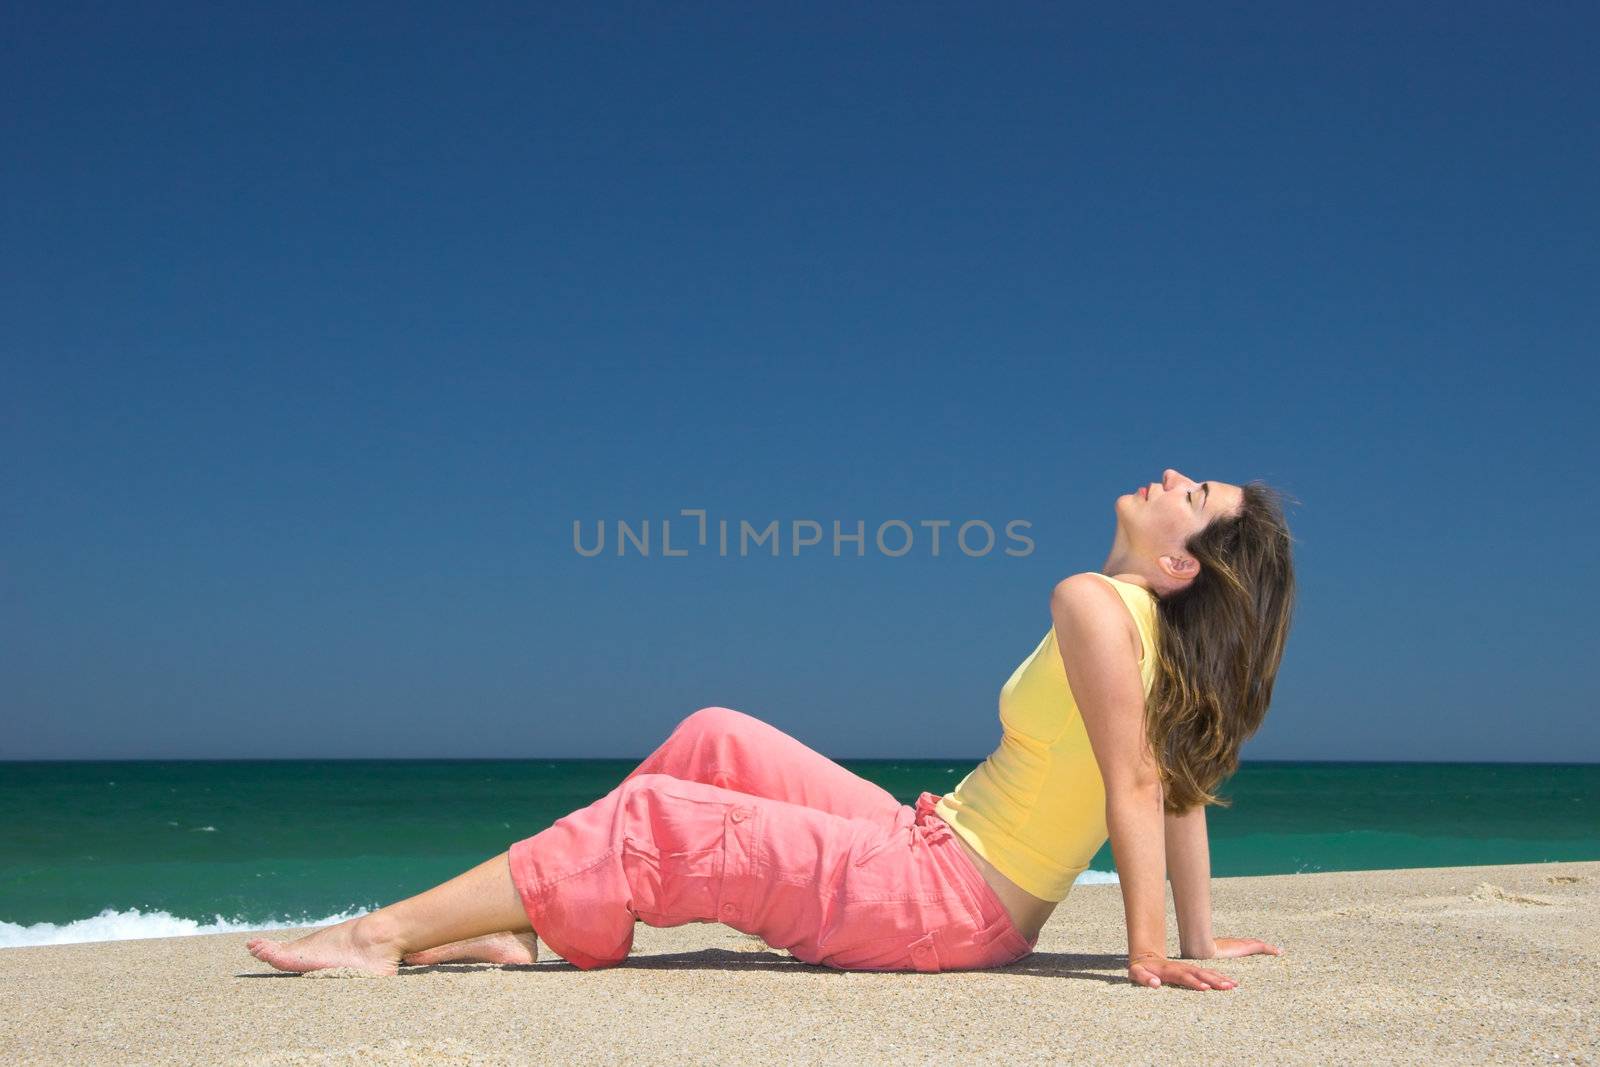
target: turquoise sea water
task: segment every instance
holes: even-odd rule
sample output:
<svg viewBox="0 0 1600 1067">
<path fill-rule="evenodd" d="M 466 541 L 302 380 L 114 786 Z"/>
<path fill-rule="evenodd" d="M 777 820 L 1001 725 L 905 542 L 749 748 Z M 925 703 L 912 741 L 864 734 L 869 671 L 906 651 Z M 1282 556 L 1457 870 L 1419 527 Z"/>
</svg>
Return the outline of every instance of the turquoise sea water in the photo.
<svg viewBox="0 0 1600 1067">
<path fill-rule="evenodd" d="M 446 880 L 606 793 L 634 767 L 634 760 L 519 761 L 289 761 L 0 763 L 0 945 L 126 938 L 316 922 L 385 904 Z M 1600 859 L 1600 765 L 1247 762 L 1222 791 L 1235 805 L 1208 814 L 1214 876 Z M 839 761 L 909 804 L 923 790 L 944 793 L 978 760 Z M 1113 880 L 1115 868 L 1108 843 L 1082 880 Z"/>
</svg>

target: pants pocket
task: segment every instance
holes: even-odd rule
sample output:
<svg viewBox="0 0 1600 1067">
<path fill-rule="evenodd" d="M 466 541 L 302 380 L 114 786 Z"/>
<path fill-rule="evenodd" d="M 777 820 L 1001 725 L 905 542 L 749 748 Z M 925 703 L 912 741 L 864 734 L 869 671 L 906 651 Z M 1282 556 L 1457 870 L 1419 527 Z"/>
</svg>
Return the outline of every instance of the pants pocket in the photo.
<svg viewBox="0 0 1600 1067">
<path fill-rule="evenodd" d="M 910 946 L 926 943 L 935 929 L 947 920 L 948 909 L 942 901 L 930 902 L 902 899 L 853 900 L 835 893 L 829 919 L 813 943 L 820 962 L 844 969 L 891 970 L 914 969 Z M 932 957 L 919 948 L 919 957 L 925 965 L 933 963 Z"/>
<path fill-rule="evenodd" d="M 646 849 L 631 841 L 624 841 L 621 857 L 622 868 L 631 896 L 627 909 L 649 925 L 661 927 L 714 919 L 722 874 L 724 850 L 720 848 L 662 854 Z"/>
<path fill-rule="evenodd" d="M 915 971 L 935 973 L 943 969 L 934 934 L 930 932 L 921 935 L 901 934 L 871 939 L 854 944 L 833 953 L 821 960 L 821 964 L 835 969 L 855 971 Z"/>
<path fill-rule="evenodd" d="M 851 905 L 899 903 L 931 905 L 941 903 L 953 892 L 944 877 L 921 851 L 923 844 L 908 831 L 896 830 L 874 840 L 853 859 L 839 886 L 842 898 Z"/>
<path fill-rule="evenodd" d="M 875 836 L 853 859 L 853 866 L 858 867 L 866 865 L 886 850 L 895 846 L 909 847 L 916 812 L 909 806 L 902 804 L 896 813 L 892 828 L 875 828 Z"/>
</svg>

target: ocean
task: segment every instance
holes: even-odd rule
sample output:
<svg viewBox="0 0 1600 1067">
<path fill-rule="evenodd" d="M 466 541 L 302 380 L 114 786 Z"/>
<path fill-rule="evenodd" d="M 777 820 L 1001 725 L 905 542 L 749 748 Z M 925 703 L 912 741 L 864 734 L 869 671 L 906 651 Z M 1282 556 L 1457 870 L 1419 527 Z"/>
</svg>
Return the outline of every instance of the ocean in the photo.
<svg viewBox="0 0 1600 1067">
<path fill-rule="evenodd" d="M 636 760 L 0 762 L 0 946 L 126 939 L 330 923 L 411 895 L 459 873 L 608 792 L 637 764 Z M 1221 790 L 1234 806 L 1208 812 L 1214 877 L 1600 859 L 1600 764 L 1247 762 Z M 980 760 L 839 760 L 909 804 L 921 791 L 946 792 Z M 1108 843 L 1079 882 L 1115 882 L 1115 869 Z"/>
</svg>

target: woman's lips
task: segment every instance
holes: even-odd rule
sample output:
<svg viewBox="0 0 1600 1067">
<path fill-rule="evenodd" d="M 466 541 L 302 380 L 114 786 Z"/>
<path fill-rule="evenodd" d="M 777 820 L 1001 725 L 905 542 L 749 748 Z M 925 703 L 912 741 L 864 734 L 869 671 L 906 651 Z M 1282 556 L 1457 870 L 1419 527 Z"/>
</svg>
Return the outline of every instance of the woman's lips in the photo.
<svg viewBox="0 0 1600 1067">
<path fill-rule="evenodd" d="M 1141 499 L 1147 499 L 1148 495 L 1148 487 L 1142 485 L 1137 491 Z"/>
</svg>

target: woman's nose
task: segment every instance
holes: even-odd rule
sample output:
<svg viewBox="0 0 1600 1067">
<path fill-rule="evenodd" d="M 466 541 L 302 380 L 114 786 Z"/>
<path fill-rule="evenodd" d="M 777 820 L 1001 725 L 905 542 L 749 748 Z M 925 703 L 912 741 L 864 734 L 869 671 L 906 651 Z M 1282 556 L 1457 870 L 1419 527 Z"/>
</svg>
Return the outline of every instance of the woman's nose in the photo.
<svg viewBox="0 0 1600 1067">
<path fill-rule="evenodd" d="M 1164 471 L 1162 481 L 1163 489 L 1169 491 L 1177 485 L 1192 483 L 1192 481 L 1184 476 L 1175 469 L 1169 468 Z"/>
</svg>

